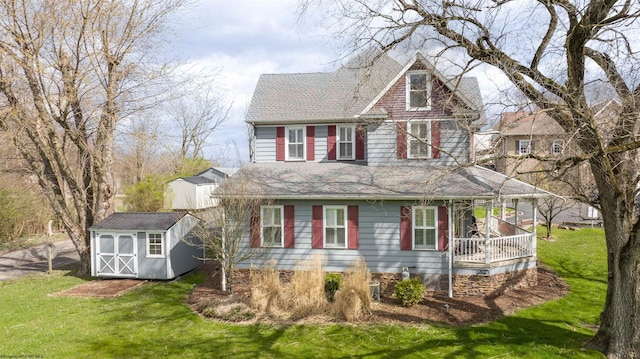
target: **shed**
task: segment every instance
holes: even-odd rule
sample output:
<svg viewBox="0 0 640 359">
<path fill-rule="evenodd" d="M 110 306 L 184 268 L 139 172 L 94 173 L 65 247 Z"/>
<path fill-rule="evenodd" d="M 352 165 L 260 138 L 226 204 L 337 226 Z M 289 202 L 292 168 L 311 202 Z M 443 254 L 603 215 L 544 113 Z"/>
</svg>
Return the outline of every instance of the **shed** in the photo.
<svg viewBox="0 0 640 359">
<path fill-rule="evenodd" d="M 193 231 L 199 220 L 190 214 L 173 212 L 163 213 L 132 213 L 121 212 L 114 213 L 90 227 L 91 248 L 92 276 L 97 277 L 149 279 L 164 280 L 173 279 L 200 266 L 204 255 L 200 240 L 194 235 Z"/>
<path fill-rule="evenodd" d="M 171 199 L 171 208 L 174 210 L 200 210 L 218 206 L 218 199 L 212 196 L 217 187 L 236 172 L 238 168 L 216 167 L 212 167 L 191 177 L 181 177 L 173 180 L 168 183 L 168 195 Z"/>
</svg>

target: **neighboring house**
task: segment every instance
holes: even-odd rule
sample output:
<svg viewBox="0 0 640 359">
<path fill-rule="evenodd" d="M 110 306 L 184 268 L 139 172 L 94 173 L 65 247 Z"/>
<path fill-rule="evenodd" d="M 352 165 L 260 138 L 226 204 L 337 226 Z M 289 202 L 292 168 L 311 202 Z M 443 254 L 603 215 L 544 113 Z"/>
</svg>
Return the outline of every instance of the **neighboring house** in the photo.
<svg viewBox="0 0 640 359">
<path fill-rule="evenodd" d="M 525 157 L 530 154 L 552 158 L 562 155 L 569 139 L 564 130 L 556 121 L 544 112 L 534 112 L 516 111 L 518 112 L 502 113 L 500 122 L 499 135 L 496 141 L 497 154 L 496 165 L 496 171 L 510 176 L 520 178 L 528 182 L 532 182 L 531 174 L 546 168 L 539 160 Z"/>
<path fill-rule="evenodd" d="M 167 196 L 171 199 L 171 209 L 176 210 L 201 210 L 217 206 L 219 200 L 213 196 L 215 189 L 223 182 L 237 171 L 237 168 L 212 167 L 191 177 L 183 177 L 172 180 L 168 184 Z"/>
<path fill-rule="evenodd" d="M 163 280 L 173 279 L 200 266 L 204 255 L 202 247 L 194 244 L 200 244 L 199 240 L 190 231 L 197 225 L 198 219 L 188 214 L 175 212 L 171 213 L 114 213 L 90 227 L 92 276 L 97 277 L 150 279 Z"/>
<path fill-rule="evenodd" d="M 364 258 L 369 269 L 377 275 L 388 272 L 399 277 L 403 267 L 421 278 L 429 290 L 449 290 L 449 295 L 487 294 L 501 287 L 527 285 L 536 282 L 536 233 L 511 227 L 497 219 L 486 218 L 487 226 L 476 234 L 472 208 L 479 201 L 490 210 L 494 204 L 513 199 L 533 202 L 549 193 L 485 168 L 473 166 L 473 135 L 484 123 L 481 96 L 476 78 L 463 78 L 459 82 L 445 77 L 419 54 L 404 66 L 385 55 L 368 68 L 358 68 L 357 61 L 330 73 L 274 74 L 260 76 L 245 120 L 254 127 L 255 160 L 236 174 L 231 181 L 249 181 L 252 195 L 262 195 L 274 203 L 258 210 L 247 223 L 251 230 L 245 245 L 271 247 L 266 257 L 243 263 L 240 268 L 259 265 L 269 258 L 277 259 L 279 269 L 292 270 L 299 259 L 303 261 L 315 254 L 325 254 L 328 271 L 345 271 L 358 256 Z M 221 199 L 242 194 L 224 193 L 225 185 L 220 188 Z"/>
</svg>

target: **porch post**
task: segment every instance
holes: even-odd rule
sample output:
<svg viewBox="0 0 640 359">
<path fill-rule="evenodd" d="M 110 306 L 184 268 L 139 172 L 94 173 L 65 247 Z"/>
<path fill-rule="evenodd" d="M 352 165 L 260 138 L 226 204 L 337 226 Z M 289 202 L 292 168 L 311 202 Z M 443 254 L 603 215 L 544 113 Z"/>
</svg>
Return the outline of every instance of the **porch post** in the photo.
<svg viewBox="0 0 640 359">
<path fill-rule="evenodd" d="M 514 204 L 515 213 L 514 220 L 514 224 L 517 228 L 519 226 L 518 221 L 519 220 L 518 215 L 518 203 L 519 203 L 518 199 L 513 199 L 512 201 Z"/>
<path fill-rule="evenodd" d="M 532 251 L 537 257 L 537 199 L 533 198 L 535 199 L 532 199 L 532 226 L 533 224 L 532 233 Z"/>
<path fill-rule="evenodd" d="M 490 264 L 490 234 L 491 218 L 493 210 L 493 200 L 490 200 L 486 206 L 485 232 L 485 260 L 486 264 Z"/>
<path fill-rule="evenodd" d="M 501 216 L 500 218 L 502 222 L 506 221 L 506 200 L 502 200 L 501 205 Z"/>
<path fill-rule="evenodd" d="M 453 291 L 452 287 L 453 283 L 452 277 L 453 273 L 453 248 L 455 244 L 454 228 L 453 224 L 454 202 L 451 200 L 449 200 L 448 217 L 448 237 L 449 241 L 448 250 L 448 255 L 449 259 L 448 264 L 448 297 L 451 298 L 453 297 Z"/>
</svg>

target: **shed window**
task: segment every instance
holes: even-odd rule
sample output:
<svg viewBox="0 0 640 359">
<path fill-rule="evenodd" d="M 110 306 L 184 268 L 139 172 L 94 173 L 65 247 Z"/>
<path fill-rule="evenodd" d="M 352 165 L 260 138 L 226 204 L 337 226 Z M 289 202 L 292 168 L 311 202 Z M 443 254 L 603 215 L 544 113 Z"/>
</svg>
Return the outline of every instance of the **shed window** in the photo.
<svg viewBox="0 0 640 359">
<path fill-rule="evenodd" d="M 162 233 L 147 233 L 147 257 L 164 257 L 164 252 L 163 237 Z"/>
</svg>

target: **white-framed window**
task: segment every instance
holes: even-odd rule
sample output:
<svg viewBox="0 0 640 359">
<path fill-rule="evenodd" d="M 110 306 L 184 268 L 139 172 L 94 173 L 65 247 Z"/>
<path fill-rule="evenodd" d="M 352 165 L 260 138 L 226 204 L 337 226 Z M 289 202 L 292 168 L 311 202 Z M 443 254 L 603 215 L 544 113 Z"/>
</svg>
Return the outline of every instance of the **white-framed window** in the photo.
<svg viewBox="0 0 640 359">
<path fill-rule="evenodd" d="M 162 233 L 147 233 L 147 257 L 164 257 L 164 237 Z"/>
<path fill-rule="evenodd" d="M 415 111 L 420 110 L 429 110 L 431 107 L 431 79 L 429 74 L 425 71 L 410 71 L 406 73 L 406 109 Z"/>
<path fill-rule="evenodd" d="M 431 122 L 423 120 L 413 120 L 408 122 L 407 129 L 407 150 L 408 148 L 407 157 L 410 158 L 431 158 Z"/>
<path fill-rule="evenodd" d="M 520 140 L 518 141 L 517 142 L 517 147 L 516 149 L 518 154 L 527 154 L 531 153 L 531 141 L 529 140 Z"/>
<path fill-rule="evenodd" d="M 324 221 L 323 225 L 324 233 L 324 248 L 347 248 L 347 206 L 324 206 Z"/>
<path fill-rule="evenodd" d="M 437 207 L 418 206 L 414 206 L 412 211 L 413 237 L 413 249 L 437 249 Z"/>
<path fill-rule="evenodd" d="M 284 216 L 283 214 L 284 206 L 272 205 L 267 206 L 261 206 L 261 245 L 265 247 L 283 247 L 283 242 Z"/>
<path fill-rule="evenodd" d="M 286 160 L 305 160 L 305 127 L 286 127 Z"/>
<path fill-rule="evenodd" d="M 557 155 L 561 154 L 564 148 L 564 141 L 562 140 L 553 140 L 551 146 L 551 152 L 553 155 Z"/>
<path fill-rule="evenodd" d="M 355 126 L 338 126 L 338 140 L 337 138 L 338 146 L 338 160 L 353 160 L 355 157 Z"/>
</svg>

